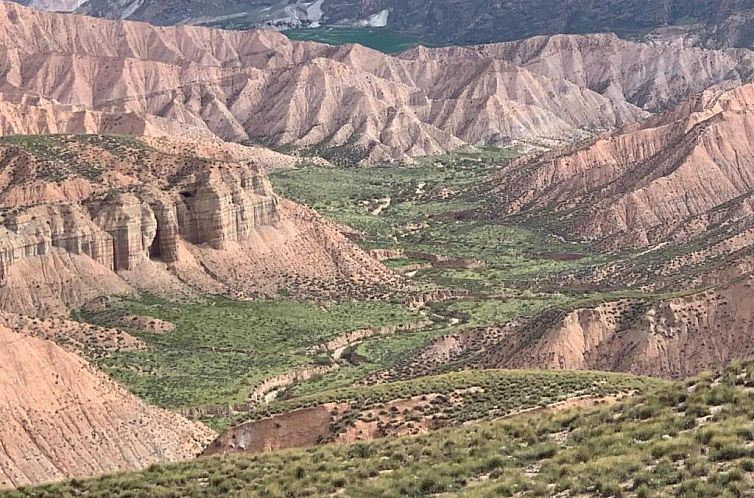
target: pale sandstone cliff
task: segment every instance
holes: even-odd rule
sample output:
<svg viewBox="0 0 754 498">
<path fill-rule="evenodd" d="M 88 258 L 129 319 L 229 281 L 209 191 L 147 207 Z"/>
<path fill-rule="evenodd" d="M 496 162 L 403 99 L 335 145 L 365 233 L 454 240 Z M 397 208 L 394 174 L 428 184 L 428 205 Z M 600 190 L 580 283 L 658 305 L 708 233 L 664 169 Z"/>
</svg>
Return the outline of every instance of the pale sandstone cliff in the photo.
<svg viewBox="0 0 754 498">
<path fill-rule="evenodd" d="M 138 289 L 164 294 L 191 294 L 196 291 L 228 294 L 240 297 L 274 293 L 280 288 L 323 296 L 367 291 L 372 287 L 397 281 L 395 275 L 347 240 L 336 225 L 323 219 L 307 208 L 278 199 L 260 168 L 248 162 L 225 162 L 159 152 L 134 139 L 85 136 L 17 138 L 0 147 L 0 206 L 4 207 L 0 224 L 0 308 L 33 316 L 60 313 L 102 295 L 130 293 Z"/>
<path fill-rule="evenodd" d="M 189 459 L 200 453 L 213 437 L 213 432 L 200 424 L 190 422 L 175 414 L 146 405 L 77 356 L 48 341 L 14 332 L 1 325 L 0 333 L 0 429 L 0 488 L 33 484 L 73 477 L 83 477 L 109 472 L 142 468 L 152 463 Z"/>
</svg>

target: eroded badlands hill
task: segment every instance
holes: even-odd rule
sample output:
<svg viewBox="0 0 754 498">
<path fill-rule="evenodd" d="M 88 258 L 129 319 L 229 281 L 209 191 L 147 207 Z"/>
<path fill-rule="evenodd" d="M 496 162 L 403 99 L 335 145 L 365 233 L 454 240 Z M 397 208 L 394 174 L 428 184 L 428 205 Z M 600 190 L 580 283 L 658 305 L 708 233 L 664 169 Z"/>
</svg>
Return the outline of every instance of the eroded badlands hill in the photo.
<svg viewBox="0 0 754 498">
<path fill-rule="evenodd" d="M 0 143 L 0 206 L 3 210 L 0 228 L 0 306 L 6 310 L 33 315 L 57 314 L 102 295 L 130 293 L 140 289 L 164 295 L 191 295 L 195 292 L 222 293 L 241 297 L 274 292 L 281 287 L 293 292 L 346 295 L 396 280 L 393 274 L 348 241 L 337 226 L 320 218 L 311 210 L 276 197 L 259 166 L 249 161 L 226 162 L 189 155 L 164 153 L 136 139 L 97 136 L 11 137 Z"/>
<path fill-rule="evenodd" d="M 592 132 L 631 122 L 644 115 L 644 109 L 654 110 L 721 81 L 738 82 L 750 76 L 751 54 L 745 51 L 715 51 L 625 42 L 609 35 L 552 37 L 474 49 L 420 50 L 395 58 L 358 46 L 332 47 L 320 44 L 291 42 L 281 34 L 266 32 L 233 32 L 183 26 L 162 28 L 131 22 L 113 22 L 72 15 L 51 14 L 4 2 L 0 6 L 1 69 L 0 100 L 5 108 L 0 130 L 5 133 L 80 132 L 178 136 L 201 140 L 258 141 L 279 146 L 310 147 L 314 152 L 345 155 L 351 160 L 395 160 L 444 151 L 469 143 L 532 140 L 556 143 L 584 138 Z M 644 72 L 635 68 L 647 62 Z"/>
<path fill-rule="evenodd" d="M 14 332 L 0 325 L 0 412 L 3 422 L 0 426 L 0 488 L 39 483 L 71 477 L 82 477 L 121 470 L 140 469 L 152 463 L 190 459 L 199 454 L 213 436 L 213 432 L 200 424 L 190 422 L 175 414 L 146 405 L 77 356 L 46 340 Z"/>
<path fill-rule="evenodd" d="M 580 237 L 601 240 L 608 246 L 649 246 L 663 242 L 679 244 L 701 237 L 718 240 L 718 245 L 729 245 L 731 250 L 743 248 L 741 237 L 751 226 L 751 192 L 754 185 L 753 140 L 749 133 L 754 119 L 754 86 L 747 84 L 728 91 L 711 90 L 647 121 L 602 136 L 582 147 L 521 160 L 499 175 L 497 200 L 509 214 L 537 216 L 546 211 L 566 221 L 573 233 Z"/>
<path fill-rule="evenodd" d="M 749 358 L 754 352 L 754 313 L 750 304 L 754 296 L 754 277 L 748 275 L 715 289 L 705 290 L 678 297 L 622 299 L 597 303 L 579 308 L 554 308 L 527 318 L 491 327 L 471 328 L 439 338 L 414 357 L 395 369 L 373 376 L 370 382 L 412 377 L 462 368 L 538 368 L 560 370 L 595 370 L 623 372 L 667 378 L 683 378 L 708 370 L 715 370 L 736 360 Z"/>
<path fill-rule="evenodd" d="M 676 294 L 616 300 L 605 298 L 583 308 L 555 308 L 531 318 L 490 328 L 468 330 L 441 339 L 392 375 L 412 375 L 461 366 L 511 368 L 530 366 L 559 369 L 595 369 L 630 372 L 677 378 L 722 366 L 735 359 L 746 358 L 754 352 L 751 279 L 752 257 L 754 167 L 751 131 L 754 117 L 754 85 L 746 84 L 729 90 L 711 89 L 662 114 L 599 137 L 579 146 L 514 161 L 493 178 L 491 195 L 505 220 L 527 221 L 557 228 L 569 238 L 595 242 L 598 249 L 619 251 L 630 256 L 618 263 L 602 264 L 580 274 L 563 275 L 561 280 L 580 285 L 606 285 L 670 291 Z"/>
</svg>

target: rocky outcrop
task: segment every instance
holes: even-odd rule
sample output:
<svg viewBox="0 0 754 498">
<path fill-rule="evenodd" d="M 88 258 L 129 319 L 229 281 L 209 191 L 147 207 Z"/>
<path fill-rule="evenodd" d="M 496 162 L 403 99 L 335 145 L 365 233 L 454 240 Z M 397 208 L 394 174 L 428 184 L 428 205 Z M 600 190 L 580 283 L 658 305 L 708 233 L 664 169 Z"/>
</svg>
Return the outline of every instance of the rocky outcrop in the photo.
<svg viewBox="0 0 754 498">
<path fill-rule="evenodd" d="M 205 176 L 197 178 L 196 187 L 179 192 L 182 201 L 174 206 L 179 234 L 188 242 L 199 245 L 206 244 L 215 249 L 225 249 L 228 242 L 236 242 L 247 239 L 257 226 L 273 224 L 277 219 L 277 200 L 268 181 L 257 171 L 243 169 L 239 171 L 225 170 L 218 174 L 211 172 Z M 165 245 L 170 245 L 166 240 Z"/>
<path fill-rule="evenodd" d="M 114 269 L 114 253 L 112 239 L 88 217 L 86 211 L 77 206 L 67 206 L 33 206 L 27 210 L 12 212 L 5 218 L 3 226 L 5 233 L 0 269 L 0 281 L 5 285 L 10 267 L 19 260 L 31 257 L 44 257 L 57 248 L 71 254 L 87 256 L 99 264 Z"/>
<path fill-rule="evenodd" d="M 278 200 L 260 166 L 245 162 L 228 162 L 160 152 L 136 140 L 95 136 L 23 138 L 20 144 L 0 145 L 0 162 L 6 166 L 0 176 L 0 203 L 6 205 L 0 227 L 0 308 L 29 315 L 48 315 L 62 312 L 102 295 L 129 293 L 139 289 L 162 294 L 208 292 L 245 296 L 276 293 L 279 288 L 310 293 L 369 292 L 370 287 L 397 281 L 397 277 L 348 241 L 335 225 L 322 219 L 311 210 Z"/>
<path fill-rule="evenodd" d="M 306 447 L 315 446 L 330 436 L 333 413 L 345 412 L 350 408 L 348 403 L 330 403 L 291 411 L 255 421 L 244 423 L 226 431 L 208 446 L 203 455 L 207 456 L 237 452 L 248 452 L 257 453 L 274 451 L 287 448 Z"/>
<path fill-rule="evenodd" d="M 469 291 L 462 291 L 443 289 L 417 293 L 412 294 L 404 299 L 403 303 L 407 308 L 415 310 L 421 309 L 432 303 L 437 303 L 467 297 L 469 297 L 470 293 Z"/>
<path fill-rule="evenodd" d="M 62 255 L 87 258 L 98 271 L 110 274 L 113 279 L 118 272 L 135 270 L 144 263 L 155 260 L 170 264 L 179 262 L 178 246 L 181 240 L 197 245 L 206 244 L 215 249 L 223 249 L 228 242 L 244 241 L 257 226 L 273 224 L 277 218 L 277 199 L 263 180 L 253 181 L 248 171 L 242 178 L 235 178 L 232 174 L 225 178 L 231 185 L 212 180 L 202 180 L 194 188 L 177 192 L 162 192 L 156 200 L 151 194 L 119 193 L 92 200 L 84 205 L 53 205 L 33 206 L 8 216 L 3 224 L 6 234 L 0 273 L 3 285 L 9 285 L 14 266 L 23 260 L 48 258 L 53 251 Z M 120 286 L 114 283 L 114 291 Z"/>
<path fill-rule="evenodd" d="M 393 259 L 398 259 L 406 257 L 405 250 L 401 249 L 370 249 L 369 252 L 370 256 L 382 262 Z"/>
<path fill-rule="evenodd" d="M 3 422 L 0 427 L 0 488 L 42 483 L 66 478 L 83 477 L 110 472 L 139 469 L 154 463 L 184 460 L 197 456 L 214 436 L 212 430 L 167 411 L 147 406 L 75 354 L 65 351 L 50 341 L 14 332 L 0 325 L 0 412 Z"/>
</svg>

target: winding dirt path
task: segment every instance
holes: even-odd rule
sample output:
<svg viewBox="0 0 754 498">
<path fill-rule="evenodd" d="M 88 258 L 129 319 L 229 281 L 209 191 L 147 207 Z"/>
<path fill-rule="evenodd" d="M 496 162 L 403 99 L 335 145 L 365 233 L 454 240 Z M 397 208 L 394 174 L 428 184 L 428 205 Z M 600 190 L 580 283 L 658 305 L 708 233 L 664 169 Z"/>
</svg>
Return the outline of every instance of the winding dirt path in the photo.
<svg viewBox="0 0 754 498">
<path fill-rule="evenodd" d="M 521 410 L 495 418 L 493 421 L 505 420 L 515 418 L 524 415 L 529 415 L 547 412 L 555 413 L 569 409 L 579 407 L 579 408 L 590 407 L 605 403 L 613 404 L 635 393 L 629 393 L 627 394 L 610 395 L 604 396 L 588 395 L 578 396 L 544 406 L 539 406 Z"/>
</svg>

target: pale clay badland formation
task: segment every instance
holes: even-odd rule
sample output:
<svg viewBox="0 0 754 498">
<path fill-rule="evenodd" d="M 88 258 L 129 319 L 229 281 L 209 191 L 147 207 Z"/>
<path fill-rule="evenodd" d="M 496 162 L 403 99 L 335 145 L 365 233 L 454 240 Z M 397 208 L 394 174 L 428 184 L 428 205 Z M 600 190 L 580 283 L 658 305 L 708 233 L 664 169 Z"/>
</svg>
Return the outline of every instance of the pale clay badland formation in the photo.
<svg viewBox="0 0 754 498">
<path fill-rule="evenodd" d="M 754 2 L 671 2 L 650 6 L 634 0 L 494 2 L 437 0 L 201 1 L 36 1 L 0 4 L 0 496 L 47 496 L 750 496 L 754 481 L 750 418 L 754 315 Z M 438 474 L 445 457 L 458 465 Z"/>
</svg>

